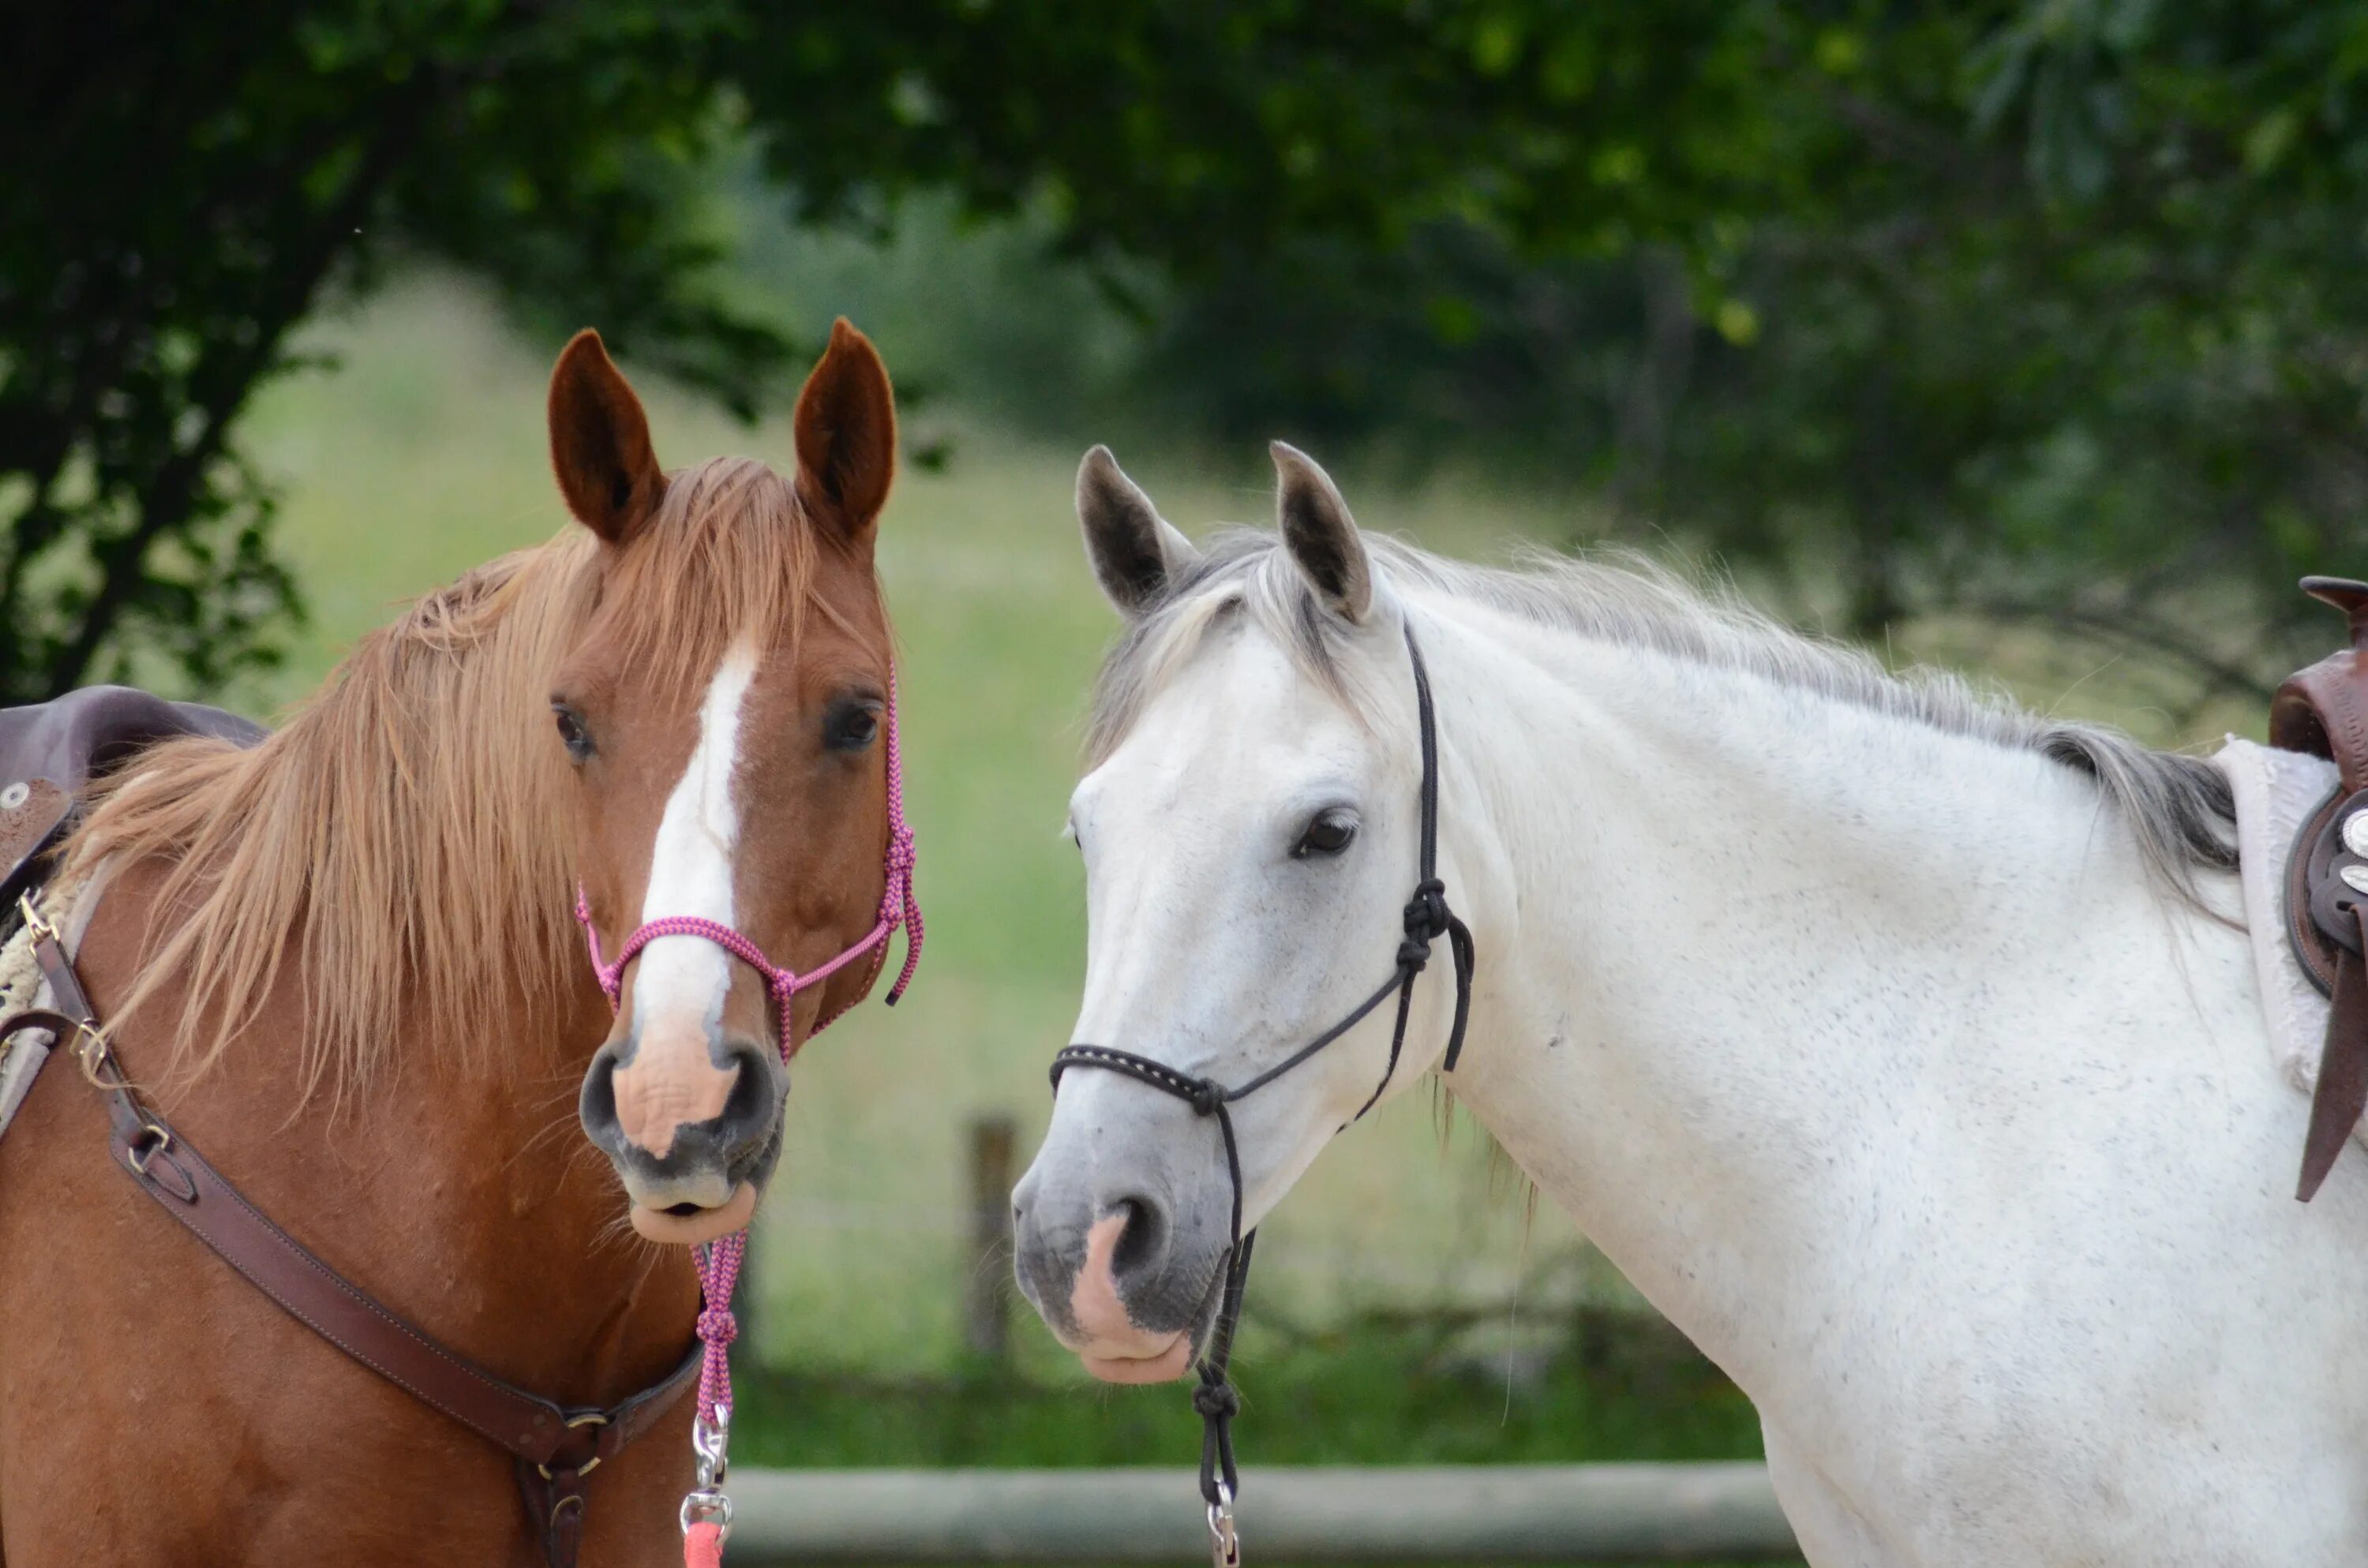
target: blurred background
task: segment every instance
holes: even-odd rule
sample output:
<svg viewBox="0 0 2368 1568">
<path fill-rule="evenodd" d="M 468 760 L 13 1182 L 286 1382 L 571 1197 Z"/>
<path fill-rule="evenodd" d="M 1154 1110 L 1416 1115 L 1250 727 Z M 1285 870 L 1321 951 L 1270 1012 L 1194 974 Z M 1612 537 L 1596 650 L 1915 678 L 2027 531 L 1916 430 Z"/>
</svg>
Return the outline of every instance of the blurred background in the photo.
<svg viewBox="0 0 2368 1568">
<path fill-rule="evenodd" d="M 801 1465 L 1184 1461 L 1197 1435 L 1180 1392 L 1088 1388 L 1008 1302 L 991 1212 L 1045 1118 L 1044 1062 L 1066 1036 L 1083 951 L 1079 870 L 1059 834 L 1086 686 L 1112 623 L 1080 558 L 1068 494 L 1078 453 L 1106 440 L 1187 532 L 1269 514 L 1268 437 L 1288 437 L 1333 468 L 1363 524 L 1482 558 L 1518 541 L 1626 544 L 1724 573 L 1803 627 L 1990 675 L 2035 705 L 2116 721 L 2165 745 L 2252 730 L 2266 690 L 2335 631 L 2292 586 L 2302 571 L 2360 571 L 2368 477 L 2368 6 L 2326 0 L 2053 0 L 1981 5 L 1241 0 L 1233 5 L 877 0 L 251 3 L 12 7 L 0 201 L 0 701 L 120 677 L 268 715 L 300 699 L 401 599 L 564 523 L 545 464 L 542 379 L 565 332 L 596 324 L 647 398 L 664 462 L 745 450 L 788 464 L 787 407 L 836 312 L 874 335 L 905 399 L 905 467 L 881 547 L 901 640 L 930 961 L 905 1006 L 855 1014 L 803 1065 L 783 1174 L 761 1220 L 749 1458 Z M 1339 1142 L 1269 1225 L 1240 1368 L 1249 1452 L 1276 1462 L 1755 1455 L 1749 1409 L 1445 1108 L 1412 1096 Z"/>
</svg>

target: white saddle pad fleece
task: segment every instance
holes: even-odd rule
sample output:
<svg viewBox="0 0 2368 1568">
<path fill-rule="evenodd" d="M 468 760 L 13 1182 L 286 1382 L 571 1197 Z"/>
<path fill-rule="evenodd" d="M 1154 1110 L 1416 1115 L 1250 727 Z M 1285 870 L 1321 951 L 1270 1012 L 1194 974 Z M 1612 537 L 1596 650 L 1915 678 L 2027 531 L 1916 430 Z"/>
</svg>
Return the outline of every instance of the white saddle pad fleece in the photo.
<svg viewBox="0 0 2368 1568">
<path fill-rule="evenodd" d="M 2213 759 L 2230 779 L 2236 804 L 2243 907 L 2273 1054 L 2283 1075 L 2306 1096 L 2315 1091 L 2329 1004 L 2310 983 L 2292 949 L 2285 926 L 2283 883 L 2294 837 L 2305 819 L 2337 785 L 2337 768 L 2325 758 L 2264 746 L 2232 735 Z M 2353 1135 L 2368 1144 L 2368 1120 Z"/>
</svg>

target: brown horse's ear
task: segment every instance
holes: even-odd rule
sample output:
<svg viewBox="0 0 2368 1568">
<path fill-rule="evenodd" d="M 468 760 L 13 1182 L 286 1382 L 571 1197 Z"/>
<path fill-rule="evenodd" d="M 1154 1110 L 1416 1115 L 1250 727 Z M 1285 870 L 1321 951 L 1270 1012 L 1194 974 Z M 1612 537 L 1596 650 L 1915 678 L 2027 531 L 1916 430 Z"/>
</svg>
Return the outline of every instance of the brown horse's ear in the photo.
<svg viewBox="0 0 2368 1568">
<path fill-rule="evenodd" d="M 839 526 L 851 542 L 866 542 L 886 499 L 895 470 L 896 429 L 893 390 L 884 366 L 870 340 L 842 317 L 835 323 L 827 349 L 803 388 L 793 416 L 799 491 L 817 516 Z"/>
<path fill-rule="evenodd" d="M 654 456 L 646 418 L 636 394 L 608 356 L 598 332 L 586 328 L 570 341 L 555 364 L 549 393 L 549 424 L 552 462 L 561 491 L 572 514 L 610 546 L 624 544 L 655 511 L 665 488 L 665 478 Z"/>
</svg>

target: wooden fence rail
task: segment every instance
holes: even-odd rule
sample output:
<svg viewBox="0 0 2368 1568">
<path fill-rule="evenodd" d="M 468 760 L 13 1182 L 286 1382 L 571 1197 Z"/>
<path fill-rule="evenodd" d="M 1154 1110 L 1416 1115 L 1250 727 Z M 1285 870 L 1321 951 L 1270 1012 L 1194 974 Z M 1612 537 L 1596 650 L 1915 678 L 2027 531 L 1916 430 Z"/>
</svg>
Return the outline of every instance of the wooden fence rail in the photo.
<svg viewBox="0 0 2368 1568">
<path fill-rule="evenodd" d="M 1759 1463 L 1678 1463 L 1432 1467 L 1392 1469 L 1258 1467 L 1247 1478 L 1239 1513 L 1246 1556 L 1251 1563 L 1379 1562 L 1396 1563 L 1645 1561 L 1681 1562 L 1795 1559 L 1798 1551 Z M 736 1511 L 727 1560 L 735 1568 L 780 1563 L 1206 1563 L 1209 1545 L 1192 1476 L 1176 1469 L 734 1471 L 730 1487 Z"/>
</svg>

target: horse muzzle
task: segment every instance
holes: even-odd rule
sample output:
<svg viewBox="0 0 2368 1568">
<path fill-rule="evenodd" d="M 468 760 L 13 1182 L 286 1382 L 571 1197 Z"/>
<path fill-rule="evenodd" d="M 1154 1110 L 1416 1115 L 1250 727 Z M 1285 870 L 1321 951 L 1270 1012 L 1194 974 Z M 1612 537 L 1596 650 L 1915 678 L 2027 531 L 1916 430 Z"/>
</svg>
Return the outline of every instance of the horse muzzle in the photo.
<svg viewBox="0 0 2368 1568">
<path fill-rule="evenodd" d="M 630 1219 L 636 1232 L 653 1241 L 692 1244 L 711 1241 L 745 1226 L 780 1156 L 788 1074 L 768 1045 L 735 1040 L 712 1049 L 705 1040 L 675 1041 L 630 1038 L 603 1044 L 587 1072 L 578 1108 L 586 1136 L 610 1159 L 630 1198 Z"/>
<path fill-rule="evenodd" d="M 1144 1190 L 1123 1193 L 1074 1209 L 1041 1175 L 1041 1159 L 1014 1194 L 1015 1268 L 1021 1290 L 1054 1334 L 1098 1380 L 1119 1383 L 1165 1382 L 1184 1375 L 1214 1315 L 1224 1260 L 1224 1236 L 1203 1237 L 1198 1225 L 1178 1226 L 1172 1206 L 1162 1197 Z"/>
</svg>

